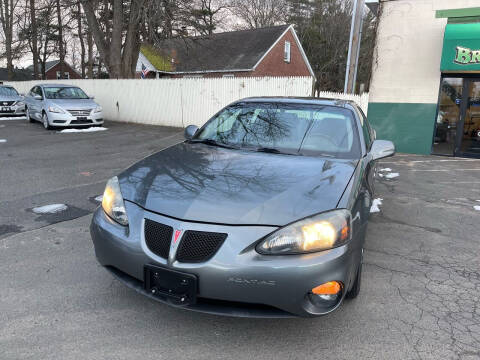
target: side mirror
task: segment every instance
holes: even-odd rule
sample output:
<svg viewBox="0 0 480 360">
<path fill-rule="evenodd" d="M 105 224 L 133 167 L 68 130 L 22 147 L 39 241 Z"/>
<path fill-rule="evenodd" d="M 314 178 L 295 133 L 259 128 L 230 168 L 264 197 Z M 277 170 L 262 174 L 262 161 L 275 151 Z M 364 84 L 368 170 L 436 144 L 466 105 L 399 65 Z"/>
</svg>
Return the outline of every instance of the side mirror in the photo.
<svg viewBox="0 0 480 360">
<path fill-rule="evenodd" d="M 88 97 L 92 100 L 94 100 L 96 98 L 93 96 Z"/>
<path fill-rule="evenodd" d="M 37 100 L 43 100 L 43 97 L 39 95 L 34 95 L 34 99 Z"/>
<path fill-rule="evenodd" d="M 395 154 L 395 146 L 393 142 L 385 140 L 375 140 L 372 145 L 371 148 L 370 152 L 371 158 L 372 160 L 376 160 L 392 156 Z"/>
<path fill-rule="evenodd" d="M 187 126 L 184 132 L 184 135 L 185 139 L 189 140 L 192 139 L 194 135 L 195 135 L 199 128 L 197 126 L 193 125 L 188 125 L 190 126 Z"/>
</svg>

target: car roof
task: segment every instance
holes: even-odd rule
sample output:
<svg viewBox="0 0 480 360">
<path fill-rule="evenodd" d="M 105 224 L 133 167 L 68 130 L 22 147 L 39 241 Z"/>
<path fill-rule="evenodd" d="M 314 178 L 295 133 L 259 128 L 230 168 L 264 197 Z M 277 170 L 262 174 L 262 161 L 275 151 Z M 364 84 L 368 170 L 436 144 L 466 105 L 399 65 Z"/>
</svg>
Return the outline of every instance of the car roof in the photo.
<svg viewBox="0 0 480 360">
<path fill-rule="evenodd" d="M 234 104 L 245 102 L 260 102 L 277 103 L 298 104 L 321 105 L 326 105 L 343 107 L 347 104 L 357 107 L 357 105 L 354 101 L 341 99 L 329 98 L 303 97 L 248 97 L 234 102 Z"/>
<path fill-rule="evenodd" d="M 37 86 L 44 87 L 77 87 L 79 86 L 68 84 L 40 84 Z"/>
</svg>

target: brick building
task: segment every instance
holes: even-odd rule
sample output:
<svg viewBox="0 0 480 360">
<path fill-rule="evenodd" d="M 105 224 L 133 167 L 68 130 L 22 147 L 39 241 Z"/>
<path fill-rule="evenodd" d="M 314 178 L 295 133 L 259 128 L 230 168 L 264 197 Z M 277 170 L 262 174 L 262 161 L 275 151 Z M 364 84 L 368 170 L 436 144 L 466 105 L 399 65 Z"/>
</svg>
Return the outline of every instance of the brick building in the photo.
<svg viewBox="0 0 480 360">
<path fill-rule="evenodd" d="M 60 66 L 60 60 L 54 60 L 45 62 L 45 76 L 44 80 L 72 79 L 82 79 L 81 75 L 70 65 L 66 62 L 63 63 L 63 67 Z M 25 69 L 32 73 L 32 80 L 33 78 L 33 65 L 31 65 Z M 41 65 L 39 63 L 39 73 L 42 73 L 41 69 Z"/>
<path fill-rule="evenodd" d="M 137 66 L 137 76 L 142 78 L 142 69 L 146 78 L 177 77 L 250 77 L 283 76 L 314 76 L 312 69 L 294 29 L 291 24 L 258 29 L 218 33 L 203 37 L 177 38 L 165 40 L 155 45 L 142 45 Z"/>
</svg>

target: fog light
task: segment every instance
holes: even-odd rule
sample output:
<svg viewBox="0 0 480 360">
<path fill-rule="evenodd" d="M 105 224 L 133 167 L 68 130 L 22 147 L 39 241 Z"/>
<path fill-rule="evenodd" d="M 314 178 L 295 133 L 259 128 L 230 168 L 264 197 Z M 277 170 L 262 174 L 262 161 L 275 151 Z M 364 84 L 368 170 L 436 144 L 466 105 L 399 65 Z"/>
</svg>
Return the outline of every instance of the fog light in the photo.
<svg viewBox="0 0 480 360">
<path fill-rule="evenodd" d="M 318 295 L 322 295 L 322 299 L 324 295 L 325 297 L 326 295 L 325 300 L 329 300 L 333 297 L 335 297 L 331 295 L 337 295 L 341 290 L 341 285 L 339 282 L 335 281 L 331 281 L 320 285 L 312 289 L 312 293 Z"/>
</svg>

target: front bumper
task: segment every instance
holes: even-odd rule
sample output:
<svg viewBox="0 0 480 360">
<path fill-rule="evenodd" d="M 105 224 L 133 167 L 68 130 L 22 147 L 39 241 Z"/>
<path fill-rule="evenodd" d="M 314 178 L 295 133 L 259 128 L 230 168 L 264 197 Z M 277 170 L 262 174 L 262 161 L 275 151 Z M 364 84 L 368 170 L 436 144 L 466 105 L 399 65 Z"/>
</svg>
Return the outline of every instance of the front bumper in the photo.
<svg viewBox="0 0 480 360">
<path fill-rule="evenodd" d="M 10 106 L 0 106 L 0 117 L 18 117 L 25 116 L 25 105 L 17 106 L 18 105 L 14 105 Z"/>
<path fill-rule="evenodd" d="M 198 302 L 193 305 L 181 306 L 186 309 L 225 315 L 257 317 L 313 316 L 326 314 L 334 310 L 340 305 L 353 278 L 356 267 L 354 246 L 350 243 L 344 246 L 315 254 L 280 256 L 268 256 L 257 254 L 254 246 L 259 239 L 275 230 L 275 227 L 259 226 L 234 226 L 192 223 L 173 219 L 146 211 L 127 200 L 125 204 L 130 223 L 129 227 L 124 227 L 111 220 L 100 207 L 94 214 L 90 229 L 98 261 L 128 286 L 156 300 L 160 300 L 145 291 L 143 287 L 144 275 L 144 266 L 148 264 L 166 267 L 198 276 Z M 145 243 L 143 235 L 143 226 L 145 218 L 180 229 L 229 233 L 227 240 L 211 259 L 202 263 L 181 263 L 173 259 L 165 260 L 150 252 Z M 321 284 L 333 280 L 340 281 L 344 286 L 340 300 L 328 309 L 315 307 L 307 296 L 311 289 Z"/>
<path fill-rule="evenodd" d="M 103 113 L 101 112 L 95 113 L 91 113 L 87 116 L 78 117 L 74 116 L 69 113 L 58 113 L 48 112 L 48 118 L 50 125 L 57 127 L 82 126 L 102 125 L 104 121 L 103 118 Z"/>
</svg>

